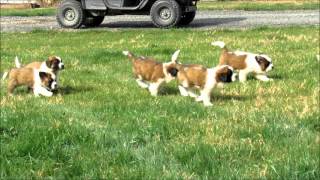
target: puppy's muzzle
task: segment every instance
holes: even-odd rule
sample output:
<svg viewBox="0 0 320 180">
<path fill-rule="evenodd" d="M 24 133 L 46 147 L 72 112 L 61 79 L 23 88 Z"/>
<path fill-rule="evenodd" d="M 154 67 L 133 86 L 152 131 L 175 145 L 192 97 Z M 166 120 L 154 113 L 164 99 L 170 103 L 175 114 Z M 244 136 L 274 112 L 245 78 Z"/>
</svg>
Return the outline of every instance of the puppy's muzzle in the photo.
<svg viewBox="0 0 320 180">
<path fill-rule="evenodd" d="M 58 88 L 58 84 L 54 81 L 54 83 L 53 81 L 50 88 L 52 89 L 50 90 L 56 90 Z"/>
<path fill-rule="evenodd" d="M 60 63 L 59 65 L 59 69 L 61 69 L 61 70 L 65 68 L 63 63 Z"/>
</svg>

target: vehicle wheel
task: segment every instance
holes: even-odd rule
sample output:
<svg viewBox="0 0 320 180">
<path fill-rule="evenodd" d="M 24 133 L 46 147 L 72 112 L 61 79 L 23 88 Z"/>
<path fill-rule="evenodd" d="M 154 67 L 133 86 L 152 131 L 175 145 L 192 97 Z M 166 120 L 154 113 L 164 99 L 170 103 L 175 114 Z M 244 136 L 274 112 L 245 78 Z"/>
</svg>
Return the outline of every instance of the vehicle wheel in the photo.
<svg viewBox="0 0 320 180">
<path fill-rule="evenodd" d="M 99 16 L 93 17 L 95 16 L 90 16 L 86 18 L 84 24 L 86 27 L 96 27 L 100 25 L 103 21 L 104 20 L 104 16 Z"/>
<path fill-rule="evenodd" d="M 181 18 L 182 13 L 181 12 L 181 8 L 179 4 L 174 0 L 157 0 L 152 6 L 150 11 L 150 15 L 153 23 L 155 26 L 163 28 L 167 28 L 172 27 L 178 24 Z"/>
<path fill-rule="evenodd" d="M 63 1 L 62 1 L 57 10 L 57 14 L 56 17 L 58 22 L 61 27 L 68 28 L 79 28 L 84 22 L 85 18 L 85 14 L 82 8 L 81 2 L 74 0 L 65 0 Z"/>
<path fill-rule="evenodd" d="M 181 19 L 179 23 L 179 25 L 187 25 L 191 23 L 194 19 L 196 14 L 196 11 L 192 12 L 188 12 L 183 15 L 182 15 Z"/>
</svg>

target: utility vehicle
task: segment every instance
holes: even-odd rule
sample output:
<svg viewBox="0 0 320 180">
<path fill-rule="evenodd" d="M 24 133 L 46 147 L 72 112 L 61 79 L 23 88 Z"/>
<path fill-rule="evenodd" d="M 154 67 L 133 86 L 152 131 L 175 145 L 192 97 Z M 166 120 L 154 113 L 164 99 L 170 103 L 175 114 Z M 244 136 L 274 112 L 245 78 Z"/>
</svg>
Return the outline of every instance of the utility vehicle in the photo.
<svg viewBox="0 0 320 180">
<path fill-rule="evenodd" d="M 105 16 L 129 14 L 134 15 L 147 15 L 149 14 L 154 25 L 161 28 L 167 28 L 179 25 L 187 25 L 192 22 L 196 14 L 197 6 L 197 0 L 63 0 L 58 7 L 56 16 L 58 22 L 62 27 L 67 28 L 79 28 L 84 25 L 84 26 L 89 27 L 99 26 L 104 20 Z"/>
</svg>

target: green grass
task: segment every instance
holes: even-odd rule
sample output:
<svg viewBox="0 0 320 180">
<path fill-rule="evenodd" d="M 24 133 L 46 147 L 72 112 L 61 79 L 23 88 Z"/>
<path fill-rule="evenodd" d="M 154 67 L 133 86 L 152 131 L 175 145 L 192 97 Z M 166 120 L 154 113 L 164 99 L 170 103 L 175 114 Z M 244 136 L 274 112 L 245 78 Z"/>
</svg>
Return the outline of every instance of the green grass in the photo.
<svg viewBox="0 0 320 180">
<path fill-rule="evenodd" d="M 35 98 L 23 88 L 18 89 L 14 97 L 6 97 L 5 81 L 0 88 L 1 96 L 1 122 L 0 126 L 1 146 L 1 179 L 16 178 L 74 178 L 95 179 L 99 178 L 118 179 L 275 179 L 319 179 L 319 144 L 316 140 L 319 135 L 319 63 L 314 56 L 319 53 L 318 26 L 310 27 L 263 28 L 248 30 L 194 30 L 180 29 L 166 30 L 152 29 L 147 31 L 141 30 L 94 31 L 66 32 L 38 31 L 27 33 L 1 33 L 1 72 L 13 66 L 13 60 L 16 55 L 22 58 L 23 64 L 35 59 L 44 59 L 48 56 L 54 54 L 62 57 L 66 66 L 60 77 L 61 88 L 56 96 L 49 98 Z M 175 81 L 163 86 L 159 97 L 151 97 L 147 91 L 139 88 L 133 78 L 129 61 L 121 54 L 122 50 L 128 49 L 139 55 L 151 56 L 166 62 L 177 48 L 181 49 L 180 62 L 185 63 L 197 63 L 212 67 L 217 63 L 220 50 L 209 45 L 212 40 L 224 40 L 230 48 L 269 54 L 274 59 L 275 70 L 270 73 L 270 77 L 274 78 L 274 82 L 265 83 L 249 78 L 247 84 L 231 83 L 222 90 L 217 89 L 212 93 L 214 107 L 207 108 L 191 99 L 180 96 Z"/>
<path fill-rule="evenodd" d="M 198 5 L 198 10 L 246 10 L 248 11 L 261 10 L 309 10 L 320 9 L 320 2 L 312 0 L 310 1 L 279 2 L 271 1 L 264 2 L 240 1 L 224 1 L 220 2 L 204 1 L 200 1 Z M 50 16 L 55 15 L 55 8 L 41 8 L 37 9 L 0 9 L 0 16 Z"/>
<path fill-rule="evenodd" d="M 0 12 L 0 16 L 50 16 L 55 15 L 56 11 L 55 13 L 56 9 L 54 8 L 39 8 L 35 9 L 1 9 Z"/>
<path fill-rule="evenodd" d="M 200 1 L 198 5 L 198 8 L 202 10 L 244 10 L 248 11 L 265 10 L 271 11 L 278 10 L 309 10 L 320 9 L 320 5 L 319 1 L 316 1 L 312 0 L 310 1 L 289 1 L 285 2 L 269 1 L 226 1 L 219 2 L 205 1 Z"/>
</svg>

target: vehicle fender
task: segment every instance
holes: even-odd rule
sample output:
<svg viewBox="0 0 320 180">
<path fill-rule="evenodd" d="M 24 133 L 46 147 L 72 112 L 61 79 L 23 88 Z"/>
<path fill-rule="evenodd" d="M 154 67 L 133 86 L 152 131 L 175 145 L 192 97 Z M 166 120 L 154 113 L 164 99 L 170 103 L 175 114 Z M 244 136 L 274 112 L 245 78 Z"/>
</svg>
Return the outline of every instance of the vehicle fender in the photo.
<svg viewBox="0 0 320 180">
<path fill-rule="evenodd" d="M 107 8 L 104 2 L 102 1 L 104 0 L 81 0 L 82 5 L 84 9 L 89 10 L 106 10 Z"/>
</svg>

